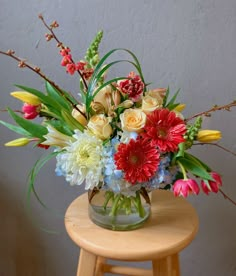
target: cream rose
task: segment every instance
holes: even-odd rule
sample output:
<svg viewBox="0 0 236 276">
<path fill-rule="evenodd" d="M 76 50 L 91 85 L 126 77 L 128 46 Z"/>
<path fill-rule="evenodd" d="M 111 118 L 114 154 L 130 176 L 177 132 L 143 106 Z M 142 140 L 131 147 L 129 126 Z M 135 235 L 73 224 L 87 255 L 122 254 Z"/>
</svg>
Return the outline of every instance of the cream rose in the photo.
<svg viewBox="0 0 236 276">
<path fill-rule="evenodd" d="M 87 124 L 87 120 L 75 107 L 72 111 L 72 117 L 74 117 L 81 125 L 86 126 Z M 85 113 L 85 107 L 81 105 L 77 105 L 77 108 L 83 113 Z"/>
<path fill-rule="evenodd" d="M 140 109 L 126 109 L 120 116 L 121 124 L 121 128 L 124 130 L 131 131 L 140 132 L 144 126 L 146 122 L 146 114 Z"/>
<path fill-rule="evenodd" d="M 110 124 L 109 123 L 109 119 L 103 114 L 99 114 L 92 116 L 89 121 L 87 126 L 90 131 L 96 136 L 101 139 L 104 140 L 108 139 L 111 136 L 112 132 L 112 128 Z"/>
<path fill-rule="evenodd" d="M 155 110 L 162 107 L 162 101 L 160 105 L 160 101 L 156 98 L 149 96 L 151 95 L 145 95 L 147 96 L 143 97 L 142 102 L 142 107 L 141 107 L 143 112 L 146 114 L 150 113 Z"/>
</svg>

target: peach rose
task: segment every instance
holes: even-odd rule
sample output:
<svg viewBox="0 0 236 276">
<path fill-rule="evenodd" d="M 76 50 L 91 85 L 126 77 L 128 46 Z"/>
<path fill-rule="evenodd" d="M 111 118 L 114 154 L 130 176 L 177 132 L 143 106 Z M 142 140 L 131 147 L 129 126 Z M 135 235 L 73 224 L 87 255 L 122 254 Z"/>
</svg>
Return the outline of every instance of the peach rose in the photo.
<svg viewBox="0 0 236 276">
<path fill-rule="evenodd" d="M 112 132 L 112 128 L 110 124 L 109 123 L 109 119 L 103 114 L 99 114 L 92 116 L 89 121 L 87 126 L 90 131 L 96 136 L 101 139 L 104 140 L 108 139 L 111 136 Z"/>
<path fill-rule="evenodd" d="M 140 132 L 144 126 L 146 122 L 146 114 L 140 109 L 126 109 L 120 116 L 121 124 L 121 128 L 124 130 L 131 131 Z"/>
<path fill-rule="evenodd" d="M 150 113 L 155 110 L 162 107 L 162 101 L 158 101 L 160 100 L 149 95 L 146 95 L 142 100 L 142 107 L 141 107 L 143 112 L 146 114 Z"/>
<path fill-rule="evenodd" d="M 87 124 L 87 120 L 78 110 L 74 108 L 72 111 L 72 117 L 76 119 L 81 125 L 86 126 Z M 77 108 L 83 113 L 85 113 L 85 107 L 81 105 L 77 105 Z"/>
</svg>

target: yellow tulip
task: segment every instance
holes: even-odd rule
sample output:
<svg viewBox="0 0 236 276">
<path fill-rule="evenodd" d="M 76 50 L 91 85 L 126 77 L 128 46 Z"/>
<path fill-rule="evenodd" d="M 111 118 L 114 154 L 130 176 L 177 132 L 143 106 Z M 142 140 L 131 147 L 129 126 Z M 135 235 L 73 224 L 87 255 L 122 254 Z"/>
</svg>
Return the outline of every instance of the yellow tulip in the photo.
<svg viewBox="0 0 236 276">
<path fill-rule="evenodd" d="M 40 104 L 41 103 L 40 99 L 36 96 L 28 92 L 24 91 L 15 91 L 11 93 L 11 97 L 12 96 L 20 100 L 25 103 L 27 103 L 31 105 L 36 106 Z"/>
<path fill-rule="evenodd" d="M 174 111 L 182 112 L 185 108 L 186 106 L 186 104 L 180 104 L 174 108 Z"/>
<path fill-rule="evenodd" d="M 217 130 L 200 130 L 197 135 L 197 140 L 201 142 L 208 143 L 219 140 L 220 138 L 221 140 L 221 132 Z"/>
<path fill-rule="evenodd" d="M 5 146 L 16 147 L 24 146 L 28 144 L 30 141 L 29 139 L 25 138 L 19 138 L 14 140 L 13 140 L 6 143 L 5 142 Z"/>
</svg>

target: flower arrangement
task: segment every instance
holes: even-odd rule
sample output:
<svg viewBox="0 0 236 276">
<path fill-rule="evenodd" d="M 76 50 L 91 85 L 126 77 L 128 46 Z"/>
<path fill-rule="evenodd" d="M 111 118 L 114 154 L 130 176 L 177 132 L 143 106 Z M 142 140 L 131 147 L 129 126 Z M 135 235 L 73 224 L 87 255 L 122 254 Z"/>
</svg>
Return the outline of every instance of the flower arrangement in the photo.
<svg viewBox="0 0 236 276">
<path fill-rule="evenodd" d="M 126 49 L 113 49 L 101 58 L 98 50 L 103 34 L 100 30 L 89 47 L 83 60 L 76 62 L 72 56 L 71 49 L 63 44 L 55 34 L 55 29 L 59 26 L 55 20 L 50 26 L 45 21 L 41 14 L 39 17 L 47 29 L 46 41 L 55 40 L 62 59 L 61 64 L 69 75 L 78 74 L 80 81 L 80 93 L 75 96 L 65 91 L 46 76 L 39 67 L 34 66 L 15 55 L 14 50 L 0 51 L 1 54 L 6 55 L 16 60 L 20 68 L 28 68 L 45 80 L 45 93 L 25 86 L 17 85 L 21 90 L 10 94 L 24 103 L 21 112 L 14 111 L 8 108 L 8 112 L 17 125 L 1 121 L 0 123 L 19 134 L 21 138 L 8 142 L 5 146 L 25 146 L 31 143 L 45 149 L 51 148 L 55 150 L 36 163 L 30 174 L 30 190 L 34 190 L 33 184 L 36 176 L 43 165 L 50 159 L 56 157 L 56 175 L 62 175 L 72 185 L 80 185 L 85 182 L 85 190 L 102 189 L 113 195 L 113 201 L 119 194 L 119 201 L 122 194 L 125 198 L 133 197 L 139 191 L 143 190 L 150 191 L 154 189 L 171 189 L 176 196 L 180 195 L 186 197 L 191 193 L 199 194 L 201 188 L 205 194 L 221 192 L 229 199 L 220 188 L 222 184 L 221 176 L 202 161 L 190 153 L 189 149 L 196 144 L 212 144 L 221 148 L 226 149 L 216 143 L 221 137 L 221 132 L 217 130 L 203 130 L 201 126 L 203 117 L 219 110 L 229 110 L 236 105 L 235 100 L 223 106 L 214 106 L 208 110 L 192 116 L 188 118 L 184 118 L 181 112 L 185 106 L 177 101 L 178 91 L 171 97 L 169 88 L 162 88 L 150 89 L 144 78 L 140 64 L 136 56 L 130 51 Z M 130 63 L 134 69 L 123 76 L 109 79 L 107 75 L 111 67 L 122 62 Z M 125 52 L 131 59 L 108 62 L 109 58 L 117 51 Z M 36 118 L 42 118 L 40 122 L 32 122 Z"/>
</svg>

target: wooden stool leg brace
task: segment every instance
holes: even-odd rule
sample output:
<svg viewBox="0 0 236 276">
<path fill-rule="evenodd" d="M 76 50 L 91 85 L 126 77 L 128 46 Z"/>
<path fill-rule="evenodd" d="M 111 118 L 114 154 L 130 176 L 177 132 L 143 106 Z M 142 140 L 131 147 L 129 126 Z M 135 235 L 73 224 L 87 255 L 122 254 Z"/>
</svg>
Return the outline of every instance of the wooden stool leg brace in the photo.
<svg viewBox="0 0 236 276">
<path fill-rule="evenodd" d="M 162 259 L 156 260 L 152 260 L 152 270 L 123 266 L 118 266 L 114 265 L 106 264 L 106 259 L 100 256 L 97 256 L 81 248 L 78 269 L 77 276 L 102 276 L 106 273 L 111 273 L 123 275 L 136 276 L 180 276 L 179 261 L 177 253 L 171 256 Z"/>
</svg>

